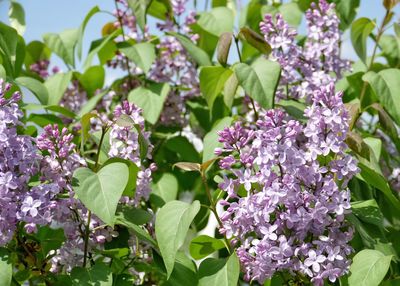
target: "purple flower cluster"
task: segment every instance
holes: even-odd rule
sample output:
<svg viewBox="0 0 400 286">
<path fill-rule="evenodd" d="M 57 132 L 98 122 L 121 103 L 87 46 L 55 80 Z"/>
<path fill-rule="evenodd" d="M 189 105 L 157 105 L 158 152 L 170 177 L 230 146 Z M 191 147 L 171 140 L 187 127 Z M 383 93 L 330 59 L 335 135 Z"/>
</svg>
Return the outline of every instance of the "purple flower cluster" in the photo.
<svg viewBox="0 0 400 286">
<path fill-rule="evenodd" d="M 5 245 L 13 236 L 18 221 L 17 214 L 20 203 L 28 189 L 27 184 L 30 179 L 37 171 L 37 151 L 32 142 L 31 138 L 17 133 L 17 126 L 22 125 L 20 121 L 23 115 L 18 106 L 18 102 L 21 98 L 20 93 L 16 92 L 7 100 L 6 94 L 12 86 L 0 78 L 0 246 Z"/>
<path fill-rule="evenodd" d="M 29 222 L 30 231 L 36 231 L 35 224 L 43 225 L 48 224 L 56 228 L 63 227 L 66 239 L 61 248 L 52 253 L 52 266 L 51 271 L 55 272 L 63 270 L 70 271 L 73 267 L 82 265 L 85 244 L 84 239 L 85 227 L 88 223 L 88 211 L 79 200 L 75 198 L 72 186 L 72 176 L 74 171 L 78 168 L 86 165 L 85 160 L 77 153 L 75 144 L 73 142 L 73 137 L 65 127 L 60 131 L 57 125 L 49 125 L 44 128 L 44 132 L 37 138 L 37 146 L 43 153 L 43 157 L 41 163 L 41 181 L 50 183 L 40 185 L 36 188 L 32 188 L 28 197 L 25 198 L 21 210 L 23 215 L 28 214 L 30 220 L 24 219 Z M 103 244 L 119 234 L 110 227 L 100 227 L 105 224 L 93 214 L 90 219 L 89 232 L 88 250 L 101 249 Z M 61 193 L 65 195 L 62 197 L 56 196 Z"/>
<path fill-rule="evenodd" d="M 238 247 L 237 252 L 248 280 L 256 280 L 262 283 L 276 272 L 285 271 L 294 275 L 307 275 L 315 285 L 323 285 L 325 278 L 333 282 L 342 275 L 348 272 L 350 263 L 348 256 L 353 250 L 348 243 L 352 239 L 353 229 L 345 222 L 345 215 L 350 212 L 350 195 L 346 183 L 358 170 L 356 160 L 344 152 L 348 148 L 344 142 L 348 129 L 349 116 L 342 102 L 341 93 L 334 93 L 334 84 L 314 90 L 312 96 L 312 105 L 304 111 L 308 121 L 304 124 L 292 119 L 280 109 L 266 111 L 255 124 L 244 124 L 237 121 L 234 126 L 225 129 L 219 133 L 219 141 L 223 143 L 223 148 L 216 150 L 216 154 L 224 156 L 220 161 L 220 165 L 227 173 L 219 187 L 227 193 L 227 199 L 222 202 L 226 209 L 221 218 L 224 227 L 219 230 Z"/>
<path fill-rule="evenodd" d="M 150 133 L 145 131 L 144 120 L 141 114 L 141 109 L 125 100 L 121 105 L 116 107 L 114 111 L 114 118 L 117 122 L 121 115 L 128 116 L 134 126 L 121 126 L 116 123 L 113 124 L 110 133 L 110 146 L 109 157 L 117 157 L 129 160 L 141 169 L 138 173 L 136 186 L 135 197 L 132 203 L 138 205 L 142 198 L 146 200 L 148 199 L 151 191 L 150 186 L 152 179 L 151 174 L 156 168 L 154 164 L 152 164 L 147 168 L 143 165 L 141 157 L 141 144 L 147 145 L 147 151 L 146 158 L 151 160 L 151 152 L 153 147 L 149 139 Z M 139 141 L 141 141 L 140 137 L 143 139 L 144 143 Z"/>
<path fill-rule="evenodd" d="M 168 83 L 173 87 L 165 103 L 163 111 L 160 118 L 160 123 L 165 126 L 183 126 L 187 125 L 187 120 L 185 117 L 185 103 L 186 99 L 200 94 L 199 87 L 199 83 L 196 65 L 180 42 L 173 36 L 162 36 L 157 47 L 157 57 L 149 72 L 148 78 L 157 82 Z M 174 18 L 168 15 L 165 21 L 161 23 L 157 23 L 157 29 L 161 32 L 177 32 L 186 35 L 194 42 L 198 39 L 198 35 L 193 33 L 190 26 L 196 22 L 195 17 L 196 13 L 192 11 L 187 12 L 186 8 L 188 0 L 176 0 L 171 1 Z M 114 23 L 118 29 L 121 25 L 126 35 L 138 42 L 142 42 L 150 39 L 148 28 L 141 32 L 137 24 L 136 19 L 125 0 L 117 0 L 122 7 L 116 10 L 115 15 L 120 19 Z M 114 68 L 120 67 L 125 71 L 128 67 L 127 60 L 122 54 L 117 53 L 115 58 L 107 64 Z M 129 62 L 132 74 L 137 75 L 144 73 L 133 63 Z M 136 83 L 128 86 L 129 91 L 139 85 Z M 180 22 L 183 16 L 183 23 Z"/>
<path fill-rule="evenodd" d="M 64 107 L 69 110 L 73 112 L 78 112 L 87 101 L 88 100 L 86 91 L 81 88 L 83 87 L 80 87 L 79 82 L 75 80 L 70 87 L 68 87 L 64 94 L 60 103 L 60 106 Z"/>
<path fill-rule="evenodd" d="M 307 39 L 303 47 L 296 43 L 296 38 L 297 34 L 296 30 L 290 27 L 280 14 L 277 14 L 275 23 L 271 15 L 264 15 L 264 21 L 260 23 L 260 27 L 265 39 L 272 47 L 272 58 L 279 62 L 282 68 L 282 74 L 280 82 L 280 87 L 277 93 L 277 98 L 298 98 L 305 97 L 309 100 L 312 99 L 307 97 L 317 86 L 326 85 L 341 78 L 343 72 L 350 68 L 350 62 L 340 58 L 340 41 L 339 20 L 335 12 L 335 4 L 326 2 L 326 0 L 321 0 L 317 6 L 314 2 L 306 13 L 307 30 L 308 28 Z"/>
<path fill-rule="evenodd" d="M 38 61 L 29 66 L 30 71 L 31 71 L 37 74 L 42 78 L 45 79 L 49 77 L 50 75 L 49 71 L 48 70 L 50 65 L 50 61 L 48 60 L 38 60 Z M 52 73 L 54 74 L 59 72 L 59 68 L 56 66 L 55 65 L 52 69 Z"/>
</svg>

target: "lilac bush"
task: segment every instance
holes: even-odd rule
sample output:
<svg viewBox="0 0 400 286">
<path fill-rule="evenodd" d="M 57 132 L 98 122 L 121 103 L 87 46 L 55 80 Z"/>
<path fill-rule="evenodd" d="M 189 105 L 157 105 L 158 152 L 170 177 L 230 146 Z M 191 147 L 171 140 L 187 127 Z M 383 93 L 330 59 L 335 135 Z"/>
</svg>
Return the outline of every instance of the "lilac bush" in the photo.
<svg viewBox="0 0 400 286">
<path fill-rule="evenodd" d="M 0 4 L 10 5 L 9 20 L 0 21 L 0 285 L 105 285 L 334 285 L 365 286 L 394 285 L 398 280 L 398 240 L 400 213 L 400 148 L 399 131 L 400 121 L 398 88 L 400 84 L 399 26 L 395 0 L 384 0 L 380 6 L 362 1 L 222 1 L 156 0 L 150 1 L 110 0 L 91 8 L 80 26 L 57 33 L 45 33 L 42 40 L 25 42 L 24 34 L 26 26 L 24 6 L 14 0 Z M 94 36 L 84 30 L 100 12 L 107 21 Z M 381 24 L 362 15 L 363 5 L 373 6 L 378 16 L 385 11 Z M 345 58 L 351 43 L 357 57 Z"/>
</svg>

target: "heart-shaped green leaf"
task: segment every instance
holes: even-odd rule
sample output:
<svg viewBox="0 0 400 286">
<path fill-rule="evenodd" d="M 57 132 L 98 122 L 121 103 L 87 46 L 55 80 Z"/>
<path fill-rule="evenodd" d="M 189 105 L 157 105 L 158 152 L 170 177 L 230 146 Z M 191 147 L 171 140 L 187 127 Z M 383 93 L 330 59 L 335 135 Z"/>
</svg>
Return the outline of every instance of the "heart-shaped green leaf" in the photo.
<svg viewBox="0 0 400 286">
<path fill-rule="evenodd" d="M 118 202 L 128 182 L 129 176 L 129 169 L 127 165 L 123 163 L 117 162 L 104 166 L 97 174 L 88 168 L 79 168 L 75 171 L 73 177 L 74 181 L 74 191 L 83 204 L 104 222 L 112 226 L 114 225 L 116 211 Z"/>
</svg>

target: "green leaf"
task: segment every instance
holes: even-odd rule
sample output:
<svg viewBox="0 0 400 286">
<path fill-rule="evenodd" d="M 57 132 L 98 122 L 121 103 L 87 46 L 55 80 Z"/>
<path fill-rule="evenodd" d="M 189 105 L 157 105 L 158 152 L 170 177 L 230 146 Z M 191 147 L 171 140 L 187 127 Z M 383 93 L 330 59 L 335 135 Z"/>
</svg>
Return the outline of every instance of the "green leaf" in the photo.
<svg viewBox="0 0 400 286">
<path fill-rule="evenodd" d="M 143 229 L 141 226 L 137 225 L 138 221 L 135 217 L 134 219 L 131 215 L 124 215 L 124 213 L 117 213 L 115 223 L 116 224 L 124 226 L 133 232 L 138 238 L 139 239 L 148 243 L 154 247 L 157 248 L 157 243 L 147 231 L 147 230 Z"/>
<path fill-rule="evenodd" d="M 0 248 L 0 285 L 8 286 L 10 285 L 11 286 L 12 274 L 13 268 L 10 260 L 8 251 L 4 248 Z"/>
<path fill-rule="evenodd" d="M 348 280 L 350 286 L 374 286 L 379 285 L 385 276 L 390 266 L 392 256 L 386 256 L 379 251 L 369 249 L 365 249 L 356 254 L 353 260 L 353 262 L 350 268 L 351 273 Z"/>
<path fill-rule="evenodd" d="M 217 46 L 217 59 L 220 64 L 224 66 L 226 65 L 229 53 L 230 48 L 232 41 L 233 33 L 231 32 L 225 32 L 220 35 L 219 40 Z"/>
<path fill-rule="evenodd" d="M 94 42 L 97 45 L 92 45 L 90 49 L 90 51 L 85 61 L 83 66 L 83 70 L 86 70 L 91 66 L 94 56 L 98 54 L 101 61 L 102 58 L 100 53 L 104 50 L 103 49 L 107 48 L 108 44 L 116 37 L 118 33 L 122 32 L 118 29 L 106 37 Z"/>
<path fill-rule="evenodd" d="M 190 244 L 190 253 L 193 258 L 197 260 L 200 259 L 204 258 L 214 252 L 225 247 L 225 245 L 223 241 L 219 239 L 205 235 L 200 235 L 192 240 Z"/>
<path fill-rule="evenodd" d="M 290 3 L 285 3 L 279 6 L 278 9 L 279 12 L 288 23 L 288 24 L 292 26 L 296 26 L 300 25 L 302 18 L 303 14 L 300 8 L 299 7 L 298 3 L 292 2 Z"/>
<path fill-rule="evenodd" d="M 338 16 L 340 20 L 339 28 L 343 31 L 348 28 L 354 19 L 357 13 L 360 4 L 360 0 L 349 0 L 345 1 L 336 0 L 332 1 L 336 4 L 335 10 L 336 9 Z"/>
<path fill-rule="evenodd" d="M 383 216 L 376 201 L 373 199 L 370 200 L 354 202 L 351 204 L 352 208 L 352 213 L 358 217 L 361 220 L 367 223 L 373 224 L 379 227 L 383 227 Z"/>
<path fill-rule="evenodd" d="M 201 28 L 210 33 L 218 37 L 225 32 L 232 32 L 233 28 L 234 20 L 234 16 L 232 10 L 228 8 L 224 7 L 215 7 L 211 11 L 205 12 L 200 13 L 200 16 L 197 23 Z"/>
<path fill-rule="evenodd" d="M 283 108 L 288 114 L 292 116 L 296 119 L 303 122 L 307 119 L 304 115 L 304 110 L 306 109 L 306 105 L 303 103 L 296 100 L 289 99 L 287 100 L 281 99 L 283 100 L 279 100 L 279 101 L 276 105 Z"/>
<path fill-rule="evenodd" d="M 82 149 L 84 144 L 89 137 L 89 131 L 91 127 L 90 120 L 92 118 L 98 117 L 97 116 L 97 114 L 93 113 L 86 113 L 86 114 L 82 116 L 80 120 L 81 122 L 81 139 L 82 145 L 81 143 Z"/>
<path fill-rule="evenodd" d="M 76 40 L 77 54 L 80 61 L 82 57 L 82 52 L 83 40 L 84 32 L 87 24 L 93 15 L 94 15 L 99 12 L 100 12 L 100 8 L 97 6 L 95 6 L 88 12 L 84 20 L 77 31 L 77 42 Z"/>
<path fill-rule="evenodd" d="M 374 91 L 379 97 L 380 102 L 397 124 L 400 125 L 400 93 L 398 92 L 400 89 L 400 69 L 386 69 L 376 73 L 371 71 L 367 73 L 363 76 L 363 80 L 368 82 L 371 86 Z"/>
<path fill-rule="evenodd" d="M 149 6 L 148 5 L 147 14 L 148 14 L 156 18 L 163 20 L 169 19 L 173 19 L 173 11 L 171 1 L 167 0 L 152 0 Z"/>
<path fill-rule="evenodd" d="M 392 35 L 382 35 L 379 41 L 379 45 L 382 51 L 383 55 L 387 60 L 390 66 L 392 67 L 396 67 L 399 65 L 400 59 L 400 39 Z"/>
<path fill-rule="evenodd" d="M 0 55 L 4 54 L 2 63 L 8 75 L 12 77 L 16 76 L 16 64 L 18 44 L 18 34 L 16 30 L 0 22 Z"/>
<path fill-rule="evenodd" d="M 182 136 L 175 136 L 171 138 L 170 138 L 165 142 L 164 147 L 173 152 L 177 155 L 176 161 L 177 161 L 200 162 L 200 158 L 199 154 L 193 145 L 186 137 Z"/>
<path fill-rule="evenodd" d="M 149 0 L 128 0 L 128 4 L 132 11 L 135 16 L 137 22 L 142 31 L 146 30 L 145 29 L 146 21 L 146 11 L 148 6 L 151 1 Z"/>
<path fill-rule="evenodd" d="M 239 84 L 238 80 L 235 74 L 233 73 L 228 79 L 225 84 L 224 86 L 223 93 L 223 97 L 225 105 L 229 108 L 231 108 L 237 91 Z"/>
<path fill-rule="evenodd" d="M 11 27 L 12 27 L 17 30 L 18 34 L 23 35 L 25 31 L 26 27 L 25 18 L 25 13 L 23 8 L 22 5 L 17 2 L 11 0 L 10 4 L 9 15 L 10 23 Z"/>
<path fill-rule="evenodd" d="M 156 58 L 155 50 L 155 46 L 153 44 L 144 42 L 145 43 L 140 43 L 132 45 L 125 43 L 120 44 L 120 51 L 123 53 L 131 60 L 145 73 L 149 71 L 153 63 Z"/>
<path fill-rule="evenodd" d="M 82 106 L 81 110 L 77 113 L 78 117 L 81 117 L 86 114 L 90 112 L 95 108 L 97 104 L 102 98 L 104 96 L 109 92 L 109 89 L 106 89 L 92 97 L 93 98 L 90 98 L 86 104 Z"/>
<path fill-rule="evenodd" d="M 150 198 L 151 201 L 159 207 L 163 206 L 164 204 L 174 200 L 176 199 L 178 192 L 178 182 L 176 178 L 173 174 L 169 173 L 163 173 L 162 177 L 156 182 L 152 184 L 151 188 L 152 190 Z"/>
<path fill-rule="evenodd" d="M 358 166 L 361 170 L 360 175 L 356 175 L 369 184 L 383 192 L 383 193 L 386 197 L 392 204 L 397 210 L 400 210 L 400 201 L 395 197 L 386 180 L 383 176 L 375 171 L 369 166 L 363 163 L 359 162 Z"/>
<path fill-rule="evenodd" d="M 44 84 L 48 91 L 50 91 L 49 97 L 47 103 L 47 104 L 52 105 L 58 105 L 64 94 L 72 78 L 72 72 L 68 72 L 66 73 L 57 73 L 52 76 L 48 78 Z"/>
<path fill-rule="evenodd" d="M 178 162 L 173 165 L 173 168 L 177 167 L 178 168 L 185 171 L 194 171 L 201 172 L 201 165 L 199 163 L 187 162 Z"/>
<path fill-rule="evenodd" d="M 185 240 L 187 232 L 194 218 L 200 209 L 200 203 L 196 201 L 190 204 L 180 201 L 170 201 L 163 206 L 156 215 L 155 228 L 155 232 L 161 253 L 167 272 L 167 279 L 171 274 L 174 266 L 176 254 L 178 250 L 183 244 Z"/>
<path fill-rule="evenodd" d="M 117 162 L 124 163 L 129 169 L 129 178 L 123 193 L 122 195 L 125 196 L 129 196 L 127 197 L 134 198 L 135 196 L 135 192 L 137 184 L 137 175 L 140 170 L 140 168 L 134 163 L 130 160 L 123 159 L 121 158 L 115 157 L 107 160 L 103 165 L 104 166 L 108 165 L 109 164 Z M 107 132 L 103 140 L 103 144 L 105 144 L 104 140 L 106 140 L 106 138 Z"/>
<path fill-rule="evenodd" d="M 398 141 L 399 139 L 397 129 L 394 123 L 383 107 L 378 103 L 371 104 L 371 108 L 375 109 L 378 113 L 379 119 L 380 124 L 385 132 L 389 135 L 394 142 Z"/>
<path fill-rule="evenodd" d="M 142 209 L 135 208 L 132 206 L 124 205 L 126 206 L 118 206 L 117 211 L 115 216 L 116 224 L 120 221 L 128 221 L 135 224 L 136 225 L 141 225 L 145 224 L 151 220 L 153 216 L 149 213 L 146 211 Z"/>
<path fill-rule="evenodd" d="M 274 99 L 275 95 L 280 79 L 281 71 L 281 67 L 277 62 L 268 60 L 263 57 L 258 58 L 252 65 L 252 67 L 260 80 L 265 96 L 272 101 L 272 106 L 274 106 Z"/>
<path fill-rule="evenodd" d="M 129 102 L 133 103 L 139 107 L 143 110 L 143 116 L 149 123 L 154 124 L 158 121 L 160 115 L 163 109 L 165 100 L 166 100 L 170 90 L 170 86 L 165 83 L 158 83 L 148 87 L 149 89 L 143 87 L 139 87 L 133 90 L 129 93 L 128 98 Z"/>
<path fill-rule="evenodd" d="M 242 27 L 244 28 L 241 28 L 239 33 L 238 36 L 239 36 L 241 40 L 246 42 L 263 54 L 268 55 L 271 53 L 271 48 L 269 44 L 265 41 L 263 37 L 256 32 L 251 29 L 247 27 Z"/>
<path fill-rule="evenodd" d="M 46 45 L 56 54 L 68 65 L 75 66 L 74 48 L 76 44 L 77 38 L 77 29 L 70 29 L 62 32 L 58 34 L 54 33 L 48 33 L 43 35 L 43 39 Z"/>
<path fill-rule="evenodd" d="M 219 259 L 209 258 L 205 260 L 200 264 L 199 271 L 199 286 L 228 286 L 237 285 L 240 272 L 240 266 L 238 258 L 235 252 L 227 259 Z"/>
<path fill-rule="evenodd" d="M 86 70 L 83 74 L 78 76 L 78 79 L 83 88 L 85 89 L 89 98 L 93 96 L 97 90 L 101 89 L 103 87 L 105 79 L 105 71 L 103 67 L 101 66 L 92 66 Z"/>
<path fill-rule="evenodd" d="M 197 271 L 195 263 L 184 253 L 181 251 L 179 251 L 176 256 L 175 264 L 174 265 L 174 269 L 170 277 L 167 281 L 163 286 L 181 286 L 194 285 L 198 285 Z"/>
<path fill-rule="evenodd" d="M 64 230 L 61 228 L 57 229 L 53 229 L 49 227 L 45 226 L 40 228 L 39 229 L 36 235 L 36 236 L 40 242 L 41 248 L 42 253 L 44 257 L 52 250 L 56 250 L 59 249 L 64 242 L 65 240 Z"/>
<path fill-rule="evenodd" d="M 29 90 L 34 94 L 41 104 L 47 104 L 49 96 L 48 91 L 45 85 L 39 81 L 33 78 L 29 77 L 19 77 L 14 81 L 19 85 L 25 87 Z"/>
<path fill-rule="evenodd" d="M 193 59 L 195 61 L 201 66 L 211 66 L 212 64 L 208 55 L 204 50 L 198 47 L 188 38 L 182 35 L 178 34 L 174 32 L 168 32 L 167 34 L 174 36 L 182 45 Z"/>
<path fill-rule="evenodd" d="M 260 106 L 264 108 L 269 109 L 273 107 L 273 101 L 274 99 L 273 94 L 269 93 L 267 95 L 265 88 L 269 89 L 267 90 L 272 92 L 272 87 L 267 83 L 262 84 L 261 80 L 259 76 L 261 75 L 256 72 L 254 68 L 244 63 L 240 63 L 235 66 L 235 73 L 240 84 L 248 95 L 256 101 Z M 263 68 L 261 64 L 258 67 L 260 72 Z"/>
<path fill-rule="evenodd" d="M 218 140 L 218 136 L 217 132 L 222 130 L 226 127 L 230 126 L 232 122 L 232 118 L 230 117 L 225 117 L 215 124 L 210 132 L 205 135 L 204 140 L 203 160 L 201 161 L 204 162 L 209 161 L 215 157 L 214 152 L 215 148 L 223 146 L 222 145 Z"/>
<path fill-rule="evenodd" d="M 367 50 L 367 40 L 369 36 L 375 27 L 375 22 L 370 20 L 370 19 L 364 17 L 358 19 L 352 23 L 351 30 L 351 39 L 354 49 L 361 60 L 365 63 L 366 63 Z"/>
<path fill-rule="evenodd" d="M 3 65 L 0 64 L 0 78 L 5 79 L 6 79 L 6 72 Z"/>
<path fill-rule="evenodd" d="M 77 196 L 88 209 L 98 216 L 101 220 L 110 225 L 113 226 L 117 205 L 128 182 L 129 176 L 129 169 L 126 164 L 117 162 L 106 165 L 97 173 L 94 172 L 87 168 L 78 168 L 74 173 L 73 178 L 75 182 L 74 187 Z"/>
<path fill-rule="evenodd" d="M 49 59 L 51 55 L 51 50 L 43 43 L 39 41 L 31 41 L 26 47 L 25 65 L 27 69 L 33 64 L 40 60 L 47 59 Z"/>
<path fill-rule="evenodd" d="M 213 105 L 217 95 L 221 92 L 224 87 L 225 82 L 226 82 L 233 72 L 230 69 L 219 66 L 208 66 L 206 67 L 202 67 L 200 71 L 200 89 L 203 95 L 206 100 L 210 110 L 212 110 Z"/>
<path fill-rule="evenodd" d="M 72 285 L 75 286 L 113 286 L 113 279 L 111 269 L 103 263 L 97 262 L 92 268 L 88 269 L 89 268 L 76 267 L 72 269 L 71 273 Z"/>
</svg>

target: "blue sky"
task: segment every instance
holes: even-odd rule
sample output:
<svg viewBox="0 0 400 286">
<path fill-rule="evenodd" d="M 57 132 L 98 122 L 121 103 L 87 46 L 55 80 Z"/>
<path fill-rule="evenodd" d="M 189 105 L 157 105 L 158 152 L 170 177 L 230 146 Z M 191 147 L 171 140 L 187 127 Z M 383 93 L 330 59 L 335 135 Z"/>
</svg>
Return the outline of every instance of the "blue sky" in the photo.
<svg viewBox="0 0 400 286">
<path fill-rule="evenodd" d="M 41 40 L 44 33 L 53 32 L 60 32 L 66 29 L 78 27 L 88 11 L 97 4 L 103 10 L 110 11 L 114 10 L 114 0 L 31 0 L 18 0 L 25 8 L 27 29 L 24 36 L 27 42 L 38 39 Z M 104 24 L 112 20 L 111 15 L 104 13 L 98 13 L 92 18 L 87 27 L 84 39 L 84 56 L 89 48 L 91 41 L 100 37 L 101 29 Z M 361 5 L 359 9 L 357 17 L 368 17 L 376 20 L 380 23 L 385 11 L 381 4 L 383 0 L 361 0 Z M 343 54 L 344 58 L 357 59 L 353 49 L 349 40 L 349 33 L 344 34 Z M 8 14 L 9 0 L 0 0 L 0 21 L 8 23 Z M 198 0 L 198 4 L 201 8 L 204 0 Z M 399 14 L 400 10 L 398 6 L 395 11 Z M 350 0 L 341 0 L 345 2 Z M 247 1 L 242 0 L 242 3 Z"/>
</svg>

